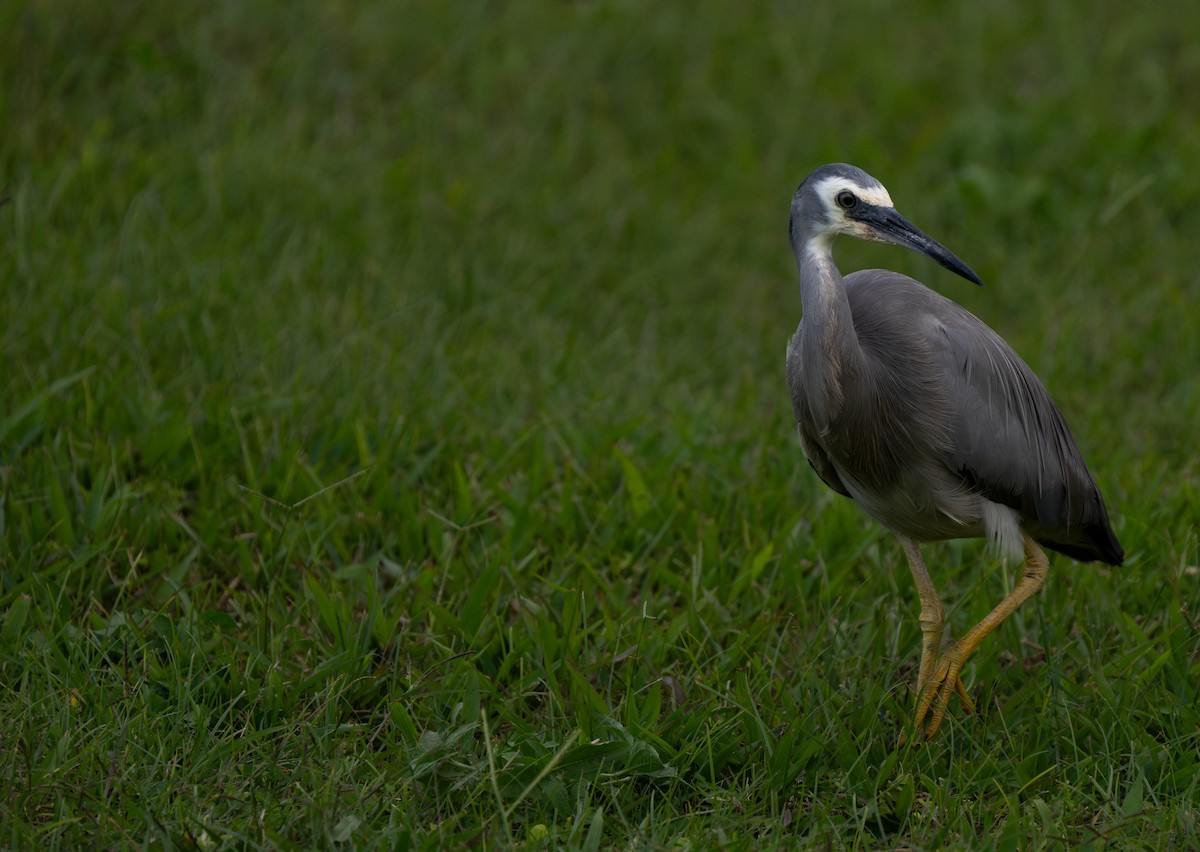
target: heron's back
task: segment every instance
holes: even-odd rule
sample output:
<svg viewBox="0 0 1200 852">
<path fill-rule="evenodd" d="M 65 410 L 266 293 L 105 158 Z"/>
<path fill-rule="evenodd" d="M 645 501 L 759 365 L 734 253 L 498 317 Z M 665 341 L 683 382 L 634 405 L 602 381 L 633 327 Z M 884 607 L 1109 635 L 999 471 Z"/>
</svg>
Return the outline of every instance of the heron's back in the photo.
<svg viewBox="0 0 1200 852">
<path fill-rule="evenodd" d="M 1119 565 L 1124 555 L 1109 524 L 1103 501 L 1064 420 L 1037 377 L 996 333 L 963 308 L 908 277 L 886 270 L 865 270 L 845 277 L 844 284 L 862 357 L 859 376 L 845 377 L 843 402 L 837 411 L 814 411 L 802 354 L 803 322 L 789 350 L 789 382 L 802 441 L 813 467 L 831 487 L 858 500 L 871 514 L 895 531 L 923 541 L 988 534 L 990 504 L 1011 508 L 1023 529 L 1044 545 L 1083 561 L 1100 560 Z"/>
</svg>

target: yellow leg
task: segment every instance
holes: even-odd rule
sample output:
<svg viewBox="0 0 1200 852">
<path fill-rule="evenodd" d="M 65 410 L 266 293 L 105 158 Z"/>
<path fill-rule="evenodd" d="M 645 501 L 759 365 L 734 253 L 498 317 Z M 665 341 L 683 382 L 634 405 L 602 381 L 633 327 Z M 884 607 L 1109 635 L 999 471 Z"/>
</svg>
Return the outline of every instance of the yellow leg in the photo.
<svg viewBox="0 0 1200 852">
<path fill-rule="evenodd" d="M 922 650 L 917 681 L 917 693 L 919 699 L 935 672 L 943 636 L 944 620 L 944 609 L 926 567 L 917 542 L 911 538 L 900 536 L 901 540 L 918 593 L 921 605 L 920 623 L 922 632 Z M 975 708 L 956 671 L 953 683 L 967 713 L 973 713 Z M 907 738 L 902 734 L 900 741 L 901 746 Z"/>
<path fill-rule="evenodd" d="M 925 730 L 927 740 L 936 733 L 943 719 L 951 695 L 955 692 L 963 695 L 959 674 L 964 663 L 977 649 L 983 640 L 1001 624 L 1019 607 L 1043 586 L 1048 572 L 1048 561 L 1044 551 L 1027 534 L 1024 538 L 1026 565 L 1023 575 L 1012 592 L 993 609 L 983 620 L 966 634 L 941 658 L 921 693 L 914 724 L 919 728 L 932 708 L 932 716 Z"/>
<path fill-rule="evenodd" d="M 921 658 L 918 671 L 917 692 L 921 693 L 935 670 L 943 634 L 944 620 L 944 609 L 924 563 L 918 544 L 915 540 L 901 536 L 901 542 L 908 560 L 911 572 L 917 588 L 921 606 L 920 623 L 923 637 Z"/>
</svg>

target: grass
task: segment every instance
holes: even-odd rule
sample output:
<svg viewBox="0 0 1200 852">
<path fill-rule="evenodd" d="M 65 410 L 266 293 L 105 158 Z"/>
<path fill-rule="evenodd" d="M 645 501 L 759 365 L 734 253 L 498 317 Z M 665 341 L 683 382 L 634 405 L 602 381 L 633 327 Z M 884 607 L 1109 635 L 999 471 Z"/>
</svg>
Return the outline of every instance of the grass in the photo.
<svg viewBox="0 0 1200 852">
<path fill-rule="evenodd" d="M 64 4 L 33 0 L 0 8 L 0 180 L 13 194 L 0 213 L 0 778 L 0 844 L 16 847 L 757 848 L 787 847 L 1182 848 L 1200 844 L 1200 465 L 1199 124 L 1199 12 L 1110 2 L 1021 8 L 991 0 L 949 11 L 934 3 L 689 5 L 352 3 Z M 1065 411 L 1108 498 L 1129 561 L 1113 571 L 1054 558 L 1047 588 L 987 643 L 965 673 L 981 715 L 955 715 L 927 748 L 893 749 L 910 716 L 919 637 L 916 595 L 895 542 L 808 471 L 791 428 L 781 355 L 801 310 L 785 229 L 789 195 L 808 169 L 833 159 L 858 163 L 885 181 L 903 212 L 962 256 L 990 285 L 978 291 L 899 249 L 841 244 L 842 268 L 883 265 L 917 274 L 994 325 L 1040 374 Z M 981 617 L 1012 583 L 978 541 L 925 550 L 958 634 Z"/>
</svg>

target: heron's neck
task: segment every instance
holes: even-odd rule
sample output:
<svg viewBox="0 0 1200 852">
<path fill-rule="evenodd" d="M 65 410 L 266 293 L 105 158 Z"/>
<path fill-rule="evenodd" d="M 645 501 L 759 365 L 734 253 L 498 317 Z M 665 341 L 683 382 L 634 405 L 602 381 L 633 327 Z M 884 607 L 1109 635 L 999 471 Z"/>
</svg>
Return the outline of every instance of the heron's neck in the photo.
<svg viewBox="0 0 1200 852">
<path fill-rule="evenodd" d="M 804 317 L 803 321 L 808 329 L 807 338 L 819 351 L 839 358 L 844 364 L 862 357 L 842 276 L 833 261 L 829 238 L 820 234 L 809 239 L 798 254 L 798 259 Z"/>
<path fill-rule="evenodd" d="M 861 376 L 865 375 L 865 356 L 858 341 L 844 284 L 830 252 L 829 239 L 816 237 L 803 246 L 798 256 L 803 312 L 800 355 L 810 382 L 810 405 L 817 419 L 830 420 L 837 416 L 851 391 L 862 388 Z"/>
</svg>

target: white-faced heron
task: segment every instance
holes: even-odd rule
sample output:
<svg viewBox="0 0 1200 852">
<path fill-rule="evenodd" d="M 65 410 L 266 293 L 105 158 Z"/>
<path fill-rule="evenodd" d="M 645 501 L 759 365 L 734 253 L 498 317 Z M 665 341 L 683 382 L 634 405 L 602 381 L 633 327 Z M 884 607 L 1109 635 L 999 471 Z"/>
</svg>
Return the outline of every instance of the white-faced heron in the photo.
<svg viewBox="0 0 1200 852">
<path fill-rule="evenodd" d="M 838 234 L 900 245 L 926 255 L 972 283 L 982 282 L 964 263 L 897 213 L 884 186 L 860 169 L 843 163 L 819 167 L 798 187 L 791 204 L 790 237 L 799 268 L 804 315 L 787 353 L 787 376 L 801 443 L 812 468 L 831 489 L 852 498 L 900 539 L 920 596 L 923 643 L 917 682 L 918 703 L 914 723 L 928 738 L 938 731 L 952 693 L 958 693 L 968 714 L 975 709 L 960 680 L 961 666 L 987 636 L 1044 584 L 1049 566 L 1043 546 L 1079 560 L 1121 565 L 1125 555 L 1110 525 L 1100 493 L 1061 414 L 1036 376 L 1003 339 L 971 313 L 907 276 L 887 270 L 863 270 L 842 278 L 832 258 L 831 243 Z M 979 623 L 939 656 L 945 613 L 920 553 L 920 542 L 987 536 L 1010 558 L 1024 553 L 1025 570 L 1014 589 Z"/>
</svg>

